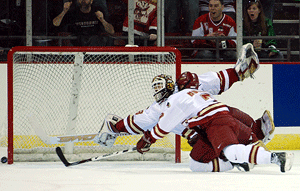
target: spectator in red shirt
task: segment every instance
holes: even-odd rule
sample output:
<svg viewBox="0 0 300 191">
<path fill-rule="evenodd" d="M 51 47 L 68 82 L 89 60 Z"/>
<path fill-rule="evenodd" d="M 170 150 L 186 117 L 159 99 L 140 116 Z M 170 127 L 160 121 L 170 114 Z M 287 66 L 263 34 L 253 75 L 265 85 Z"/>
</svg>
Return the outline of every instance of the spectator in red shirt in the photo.
<svg viewBox="0 0 300 191">
<path fill-rule="evenodd" d="M 228 36 L 236 37 L 237 34 L 236 29 L 236 24 L 234 20 L 230 17 L 222 12 L 224 7 L 223 0 L 209 0 L 209 13 L 198 17 L 194 24 L 192 36 L 205 36 L 209 37 Z M 225 50 L 228 48 L 236 48 L 236 39 L 220 40 L 220 44 L 216 44 L 216 40 L 207 40 L 197 39 L 191 41 L 194 47 L 207 48 L 216 48 L 217 46 L 221 48 L 220 53 L 220 57 L 225 61 L 236 61 L 236 51 L 230 50 Z M 193 56 L 197 58 L 201 58 L 207 60 L 212 60 L 216 58 L 216 51 L 208 50 L 203 50 L 197 51 L 197 50 L 193 52 Z"/>
<path fill-rule="evenodd" d="M 144 42 L 144 38 L 148 39 L 147 40 L 147 46 L 152 46 L 155 44 L 157 37 L 157 0 L 134 0 L 134 35 L 136 36 L 145 37 L 142 39 L 136 39 L 134 40 L 134 44 L 140 46 L 145 46 Z M 128 36 L 128 30 L 129 32 L 128 23 L 128 16 L 126 16 L 126 17 L 123 24 L 123 34 L 124 36 Z M 128 0 L 123 0 L 124 2 L 128 4 Z"/>
</svg>

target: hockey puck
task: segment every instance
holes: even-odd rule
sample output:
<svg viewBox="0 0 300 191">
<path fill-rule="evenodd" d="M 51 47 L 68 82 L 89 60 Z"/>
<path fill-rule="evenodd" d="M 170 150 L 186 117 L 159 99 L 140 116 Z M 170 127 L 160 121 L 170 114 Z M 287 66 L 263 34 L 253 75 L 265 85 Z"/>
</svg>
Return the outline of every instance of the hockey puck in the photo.
<svg viewBox="0 0 300 191">
<path fill-rule="evenodd" d="M 5 156 L 1 158 L 1 163 L 6 163 L 7 161 L 7 156 L 6 158 Z"/>
</svg>

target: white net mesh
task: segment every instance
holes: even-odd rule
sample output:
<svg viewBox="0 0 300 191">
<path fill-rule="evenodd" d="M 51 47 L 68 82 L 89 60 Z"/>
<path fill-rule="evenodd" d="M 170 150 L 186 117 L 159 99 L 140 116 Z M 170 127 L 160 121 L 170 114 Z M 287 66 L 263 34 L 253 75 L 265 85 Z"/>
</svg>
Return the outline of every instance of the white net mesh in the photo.
<svg viewBox="0 0 300 191">
<path fill-rule="evenodd" d="M 169 74 L 175 78 L 176 64 L 176 54 L 172 52 L 126 52 L 126 48 L 123 52 L 105 52 L 100 47 L 98 52 L 65 52 L 57 51 L 41 52 L 37 51 L 23 52 L 14 52 L 13 57 L 13 94 L 14 160 L 18 161 L 25 157 L 18 157 L 18 154 L 44 154 L 40 157 L 31 157 L 25 160 L 54 160 L 50 157 L 55 151 L 55 147 L 60 146 L 64 148 L 65 144 L 46 144 L 37 135 L 29 120 L 33 115 L 38 129 L 42 129 L 49 137 L 55 136 L 98 133 L 105 117 L 109 113 L 124 117 L 146 108 L 155 100 L 152 95 L 151 84 L 153 77 L 159 74 Z M 71 147 L 74 154 L 112 152 L 134 146 L 141 136 L 123 136 L 117 138 L 115 145 L 109 149 L 103 147 L 91 141 L 76 143 Z M 152 146 L 152 151 L 174 152 L 174 145 L 166 138 Z"/>
</svg>

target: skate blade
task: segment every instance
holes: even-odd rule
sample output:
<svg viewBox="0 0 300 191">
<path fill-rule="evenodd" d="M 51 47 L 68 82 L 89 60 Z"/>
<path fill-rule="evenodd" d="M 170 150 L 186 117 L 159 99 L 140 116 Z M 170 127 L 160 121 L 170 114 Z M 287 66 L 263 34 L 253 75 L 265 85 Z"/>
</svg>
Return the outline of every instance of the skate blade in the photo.
<svg viewBox="0 0 300 191">
<path fill-rule="evenodd" d="M 294 154 L 292 153 L 286 153 L 286 162 L 284 170 L 285 168 L 285 172 L 288 171 L 290 171 L 292 167 L 294 159 Z"/>
</svg>

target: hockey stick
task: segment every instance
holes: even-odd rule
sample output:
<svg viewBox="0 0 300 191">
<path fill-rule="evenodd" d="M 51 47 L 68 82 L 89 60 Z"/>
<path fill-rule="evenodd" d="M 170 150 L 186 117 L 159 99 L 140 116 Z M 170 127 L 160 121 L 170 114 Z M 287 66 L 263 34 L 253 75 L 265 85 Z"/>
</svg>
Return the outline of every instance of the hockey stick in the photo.
<svg viewBox="0 0 300 191">
<path fill-rule="evenodd" d="M 85 159 L 75 162 L 71 162 L 73 163 L 68 162 L 63 153 L 60 147 L 56 147 L 56 152 L 58 156 L 63 163 L 66 167 L 72 166 L 84 163 L 92 161 L 97 161 L 111 157 L 121 155 L 128 153 L 133 152 L 137 150 L 136 147 L 135 147 L 128 149 L 111 153 L 105 154 L 101 156 L 98 156 L 87 159 Z"/>
<path fill-rule="evenodd" d="M 68 135 L 57 136 L 51 137 L 53 136 L 48 136 L 44 130 L 39 123 L 35 116 L 36 115 L 31 114 L 27 116 L 30 124 L 38 137 L 46 144 L 50 145 L 51 144 L 62 144 L 69 143 L 93 141 L 95 143 L 99 144 L 98 141 L 99 140 L 98 137 L 99 133 L 88 134 Z M 117 136 L 125 136 L 129 134 L 127 133 L 118 133 L 114 135 Z M 103 122 L 102 127 L 104 124 Z"/>
<path fill-rule="evenodd" d="M 41 127 L 39 123 L 34 114 L 30 114 L 28 115 L 27 116 L 28 120 L 30 124 L 39 138 L 45 143 L 47 144 L 51 144 L 50 137 L 45 133 L 44 129 L 38 127 Z"/>
<path fill-rule="evenodd" d="M 96 143 L 97 143 L 97 137 L 98 133 L 92 134 L 88 134 L 70 135 L 60 136 L 56 137 L 52 137 L 48 136 L 42 128 L 37 128 L 39 127 L 35 124 L 37 123 L 32 123 L 32 126 L 38 137 L 46 144 L 60 144 L 74 142 L 81 142 L 92 141 Z"/>
<path fill-rule="evenodd" d="M 55 137 L 52 137 L 48 136 L 42 127 L 39 123 L 34 114 L 31 114 L 27 116 L 27 117 L 30 124 L 33 129 L 38 137 L 46 144 L 58 144 L 74 142 L 78 142 L 93 141 L 96 143 L 97 143 L 97 138 L 98 133 L 90 134 L 71 135 L 67 135 Z"/>
</svg>

